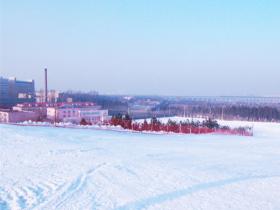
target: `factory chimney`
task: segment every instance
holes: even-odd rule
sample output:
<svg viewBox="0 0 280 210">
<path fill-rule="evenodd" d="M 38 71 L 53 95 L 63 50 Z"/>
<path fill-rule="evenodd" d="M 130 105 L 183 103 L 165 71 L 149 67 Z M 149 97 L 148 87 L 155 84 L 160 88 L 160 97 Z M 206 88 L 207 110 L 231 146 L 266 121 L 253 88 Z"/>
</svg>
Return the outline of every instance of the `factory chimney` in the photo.
<svg viewBox="0 0 280 210">
<path fill-rule="evenodd" d="M 48 89 L 47 85 L 48 87 L 47 80 L 47 68 L 44 69 L 45 73 L 45 101 L 47 104 L 48 100 Z"/>
</svg>

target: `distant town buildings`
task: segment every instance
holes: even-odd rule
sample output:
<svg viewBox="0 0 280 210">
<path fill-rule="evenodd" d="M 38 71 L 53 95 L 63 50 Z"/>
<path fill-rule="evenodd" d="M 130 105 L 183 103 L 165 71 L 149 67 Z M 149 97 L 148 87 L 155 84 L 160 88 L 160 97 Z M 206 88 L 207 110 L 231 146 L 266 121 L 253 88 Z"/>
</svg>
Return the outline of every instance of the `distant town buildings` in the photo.
<svg viewBox="0 0 280 210">
<path fill-rule="evenodd" d="M 64 122 L 79 123 L 83 120 L 90 123 L 96 123 L 108 120 L 108 109 L 102 109 L 94 103 L 90 102 L 72 102 L 75 101 L 85 101 L 87 98 L 81 93 L 82 99 L 78 100 L 68 96 L 65 98 L 61 98 L 61 94 L 55 90 L 48 90 L 47 68 L 44 69 L 45 83 L 45 89 L 35 92 L 34 80 L 29 80 L 25 81 L 16 79 L 15 77 L 7 79 L 7 78 L 0 77 L 0 122 L 11 123 L 16 123 L 30 120 L 35 121 Z M 87 96 L 98 96 L 97 92 L 94 91 L 87 93 Z"/>
<path fill-rule="evenodd" d="M 11 109 L 5 109 L 0 110 L 0 122 L 11 123 L 16 123 L 30 120 L 33 121 L 63 122 L 68 122 L 78 124 L 84 119 L 87 122 L 94 124 L 105 121 L 109 120 L 108 110 L 103 109 L 99 106 L 94 103 L 90 102 L 81 102 L 71 103 L 64 102 L 60 103 L 26 103 L 18 104 Z"/>
<path fill-rule="evenodd" d="M 21 80 L 17 80 L 15 77 L 7 78 L 0 77 L 0 107 L 3 108 L 9 108 L 19 103 L 29 102 L 35 102 L 35 87 L 34 80 L 25 80 L 27 81 Z"/>
<path fill-rule="evenodd" d="M 191 96 L 187 97 L 163 96 L 133 96 L 111 95 L 100 95 L 95 91 L 88 92 L 72 91 L 60 92 L 56 90 L 48 89 L 47 69 L 44 68 L 45 88 L 35 92 L 35 84 L 34 80 L 18 80 L 14 77 L 8 78 L 0 77 L 0 122 L 21 122 L 29 120 L 36 121 L 63 122 L 80 123 L 82 120 L 94 124 L 108 120 L 109 115 L 128 114 L 134 119 L 180 115 L 192 117 L 198 117 L 202 116 L 226 119 L 247 119 L 276 121 L 280 121 L 280 97 L 264 97 L 230 96 Z"/>
</svg>

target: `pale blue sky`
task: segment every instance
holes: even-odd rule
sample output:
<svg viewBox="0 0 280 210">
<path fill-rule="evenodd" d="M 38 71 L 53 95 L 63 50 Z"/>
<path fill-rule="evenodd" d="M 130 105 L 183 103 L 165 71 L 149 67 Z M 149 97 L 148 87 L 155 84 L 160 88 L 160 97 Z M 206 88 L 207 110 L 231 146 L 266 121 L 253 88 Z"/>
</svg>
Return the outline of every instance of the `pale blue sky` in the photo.
<svg viewBox="0 0 280 210">
<path fill-rule="evenodd" d="M 0 17 L 0 67 L 1 75 L 8 76 L 16 76 L 20 79 L 35 79 L 37 88 L 43 88 L 43 68 L 47 67 L 49 71 L 49 87 L 61 90 L 73 89 L 86 90 L 97 90 L 102 93 L 125 94 L 197 95 L 280 95 L 280 1 L 276 0 L 208 0 L 130 0 L 84 0 L 79 1 L 61 0 L 40 1 L 36 0 L 0 0 L 1 4 Z"/>
</svg>

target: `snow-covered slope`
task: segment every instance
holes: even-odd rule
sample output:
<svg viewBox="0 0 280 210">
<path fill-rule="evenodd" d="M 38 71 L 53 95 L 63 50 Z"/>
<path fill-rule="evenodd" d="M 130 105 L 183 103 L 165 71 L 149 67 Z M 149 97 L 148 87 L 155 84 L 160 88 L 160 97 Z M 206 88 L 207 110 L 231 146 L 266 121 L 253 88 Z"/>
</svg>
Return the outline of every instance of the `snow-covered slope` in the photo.
<svg viewBox="0 0 280 210">
<path fill-rule="evenodd" d="M 280 209 L 280 125 L 271 123 L 254 123 L 255 137 L 207 135 L 178 135 L 174 134 L 166 135 L 148 134 L 95 130 L 74 129 L 43 127 L 0 125 L 0 209 L 109 209 L 208 209 Z"/>
</svg>

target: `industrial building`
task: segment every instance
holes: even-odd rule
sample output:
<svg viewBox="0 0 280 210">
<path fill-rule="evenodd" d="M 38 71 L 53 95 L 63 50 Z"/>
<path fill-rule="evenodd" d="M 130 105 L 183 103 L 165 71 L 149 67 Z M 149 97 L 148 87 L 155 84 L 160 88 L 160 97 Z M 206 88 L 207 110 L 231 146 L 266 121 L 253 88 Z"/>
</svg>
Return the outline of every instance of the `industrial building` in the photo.
<svg viewBox="0 0 280 210">
<path fill-rule="evenodd" d="M 80 102 L 78 103 L 59 103 L 55 105 L 57 106 L 48 107 L 47 110 L 47 118 L 52 121 L 59 122 L 63 122 L 80 123 L 82 119 L 86 120 L 86 121 L 94 124 L 108 120 L 108 110 L 104 110 L 100 109 L 100 106 L 96 106 L 94 103 L 84 102 Z"/>
<path fill-rule="evenodd" d="M 15 77 L 7 78 L 0 77 L 0 107 L 3 108 L 10 108 L 15 105 L 19 103 L 29 102 L 27 103 L 35 102 L 35 87 L 34 80 L 25 80 L 27 81 L 21 80 L 17 80 Z"/>
<path fill-rule="evenodd" d="M 8 108 L 10 103 L 12 103 L 12 99 L 9 96 L 9 84 L 8 79 L 6 79 L 2 77 L 0 77 L 0 107 Z"/>
<path fill-rule="evenodd" d="M 38 117 L 38 120 L 42 120 L 46 119 L 47 115 L 47 107 L 48 107 L 52 104 L 44 103 L 21 103 L 23 104 L 18 104 L 15 106 L 13 106 L 12 110 L 15 111 L 21 112 L 22 110 L 23 112 L 25 111 L 38 113 L 36 114 L 40 117 Z"/>
<path fill-rule="evenodd" d="M 33 112 L 29 111 L 23 111 L 5 110 L 0 110 L 0 122 L 7 123 L 17 123 L 27 121 L 37 121 L 39 117 L 38 113 Z"/>
</svg>

